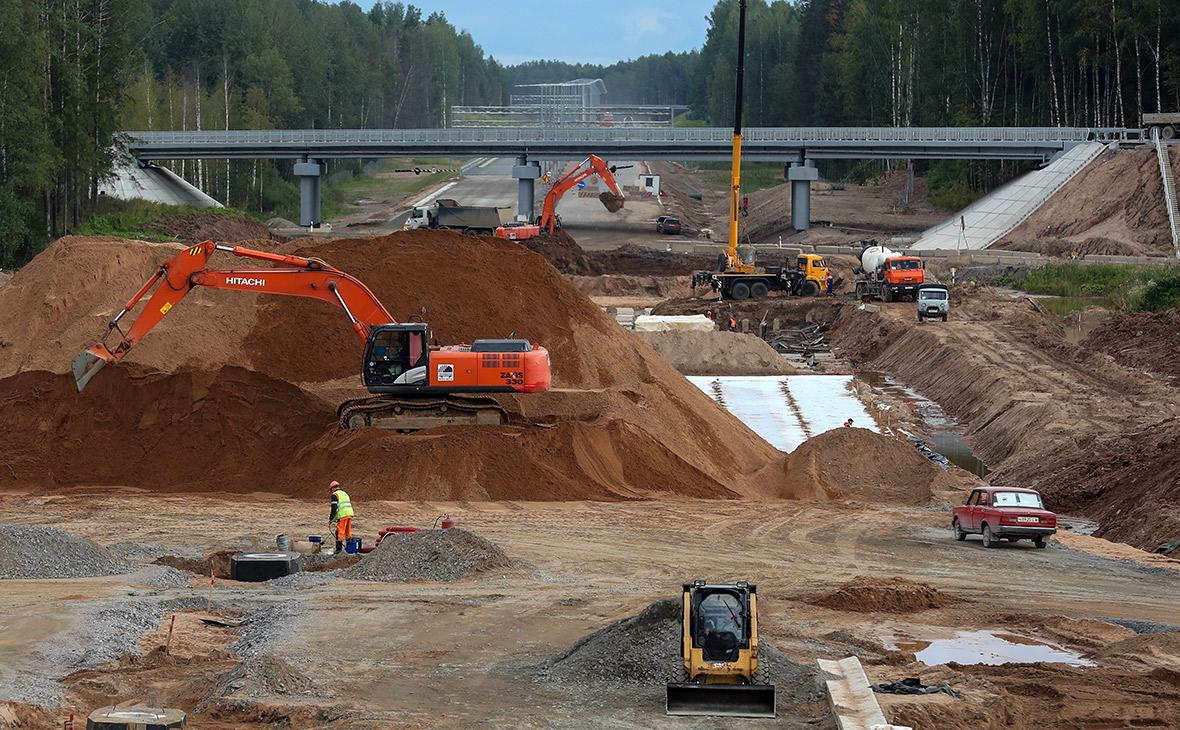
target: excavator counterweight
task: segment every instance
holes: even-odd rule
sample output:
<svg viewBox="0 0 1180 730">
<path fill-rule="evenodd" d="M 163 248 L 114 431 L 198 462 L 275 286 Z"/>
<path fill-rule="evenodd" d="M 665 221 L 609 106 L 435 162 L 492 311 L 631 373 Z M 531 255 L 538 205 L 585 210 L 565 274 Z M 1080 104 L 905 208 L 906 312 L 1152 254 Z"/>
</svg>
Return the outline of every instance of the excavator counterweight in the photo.
<svg viewBox="0 0 1180 730">
<path fill-rule="evenodd" d="M 79 353 L 70 364 L 79 392 L 107 365 L 119 361 L 196 286 L 319 299 L 342 309 L 364 348 L 362 383 L 374 397 L 347 401 L 338 413 L 342 427 L 370 426 L 402 431 L 457 423 L 496 424 L 508 421 L 504 409 L 488 393 L 537 393 L 551 387 L 549 356 L 544 348 L 521 339 L 475 340 L 471 345 L 431 346 L 429 329 L 425 323 L 398 323 L 364 283 L 320 260 L 218 245 L 208 241 L 190 247 L 163 264 L 111 321 L 101 342 Z M 274 269 L 209 269 L 205 263 L 216 250 L 277 264 Z M 119 323 L 147 298 L 131 326 L 124 332 Z M 106 341 L 116 330 L 122 338 L 111 347 Z"/>
</svg>

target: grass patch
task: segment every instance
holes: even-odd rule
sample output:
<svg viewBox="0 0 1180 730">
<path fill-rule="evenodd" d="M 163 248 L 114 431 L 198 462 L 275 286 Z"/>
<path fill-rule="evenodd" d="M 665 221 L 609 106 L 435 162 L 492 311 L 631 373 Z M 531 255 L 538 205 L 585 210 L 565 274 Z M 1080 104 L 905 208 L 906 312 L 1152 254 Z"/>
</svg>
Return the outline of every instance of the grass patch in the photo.
<svg viewBox="0 0 1180 730">
<path fill-rule="evenodd" d="M 783 165 L 777 163 L 757 162 L 749 162 L 742 165 L 741 178 L 742 192 L 747 195 L 762 190 L 785 184 Z M 719 190 L 728 191 L 730 184 L 730 164 L 725 162 L 714 162 L 712 163 L 701 163 L 698 168 L 703 173 L 702 178 L 708 186 Z"/>
<path fill-rule="evenodd" d="M 1017 279 L 997 283 L 1014 286 L 1026 292 L 1059 296 L 1079 301 L 1090 299 L 1106 299 L 1116 308 L 1126 311 L 1155 311 L 1180 306 L 1180 266 L 1144 264 L 1136 265 L 1056 263 L 1033 269 Z"/>
<path fill-rule="evenodd" d="M 456 176 L 457 173 L 442 171 L 435 173 L 424 172 L 418 175 L 408 174 L 392 177 L 397 170 L 411 170 L 417 167 L 436 167 L 444 170 L 460 167 L 455 162 L 446 159 L 425 157 L 408 159 L 388 159 L 383 161 L 372 171 L 332 180 L 324 185 L 322 192 L 322 216 L 325 221 L 357 211 L 357 201 L 364 199 L 378 199 L 415 193 Z"/>
<path fill-rule="evenodd" d="M 141 200 L 122 200 L 106 197 L 99 201 L 94 212 L 72 232 L 82 236 L 108 236 L 158 242 L 176 241 L 175 237 L 167 234 L 163 226 L 163 218 L 172 216 L 189 215 L 234 216 L 249 219 L 253 217 L 245 212 L 230 208 L 199 208 L 188 206 L 169 205 Z"/>
</svg>

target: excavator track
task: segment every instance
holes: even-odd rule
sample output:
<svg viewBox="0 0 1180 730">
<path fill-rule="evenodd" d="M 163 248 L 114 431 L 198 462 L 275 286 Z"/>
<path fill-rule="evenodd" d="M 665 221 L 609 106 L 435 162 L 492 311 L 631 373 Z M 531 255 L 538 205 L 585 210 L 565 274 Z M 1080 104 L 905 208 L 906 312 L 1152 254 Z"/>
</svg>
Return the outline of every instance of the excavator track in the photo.
<svg viewBox="0 0 1180 730">
<path fill-rule="evenodd" d="M 507 411 L 493 398 L 486 396 L 428 396 L 411 398 L 385 395 L 347 400 L 338 407 L 339 426 L 343 429 L 354 429 L 371 427 L 400 432 L 408 432 L 445 425 L 505 425 L 509 419 Z"/>
</svg>

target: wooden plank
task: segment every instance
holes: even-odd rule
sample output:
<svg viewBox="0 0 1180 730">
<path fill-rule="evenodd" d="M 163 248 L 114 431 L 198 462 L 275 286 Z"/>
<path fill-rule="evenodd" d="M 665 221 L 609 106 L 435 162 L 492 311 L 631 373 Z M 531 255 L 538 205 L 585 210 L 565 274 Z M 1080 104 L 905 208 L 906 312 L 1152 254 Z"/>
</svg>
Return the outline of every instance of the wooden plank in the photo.
<svg viewBox="0 0 1180 730">
<path fill-rule="evenodd" d="M 822 671 L 833 677 L 825 682 L 831 706 L 840 730 L 909 730 L 888 723 L 878 703 L 859 659 L 855 656 L 839 660 L 818 659 L 817 663 Z"/>
</svg>

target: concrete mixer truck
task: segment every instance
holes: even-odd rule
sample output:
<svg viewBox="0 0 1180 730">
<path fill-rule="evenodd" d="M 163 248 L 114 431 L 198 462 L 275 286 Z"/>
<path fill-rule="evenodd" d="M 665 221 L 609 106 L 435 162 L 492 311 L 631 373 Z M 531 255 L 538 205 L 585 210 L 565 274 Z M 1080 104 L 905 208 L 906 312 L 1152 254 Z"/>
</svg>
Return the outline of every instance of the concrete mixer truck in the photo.
<svg viewBox="0 0 1180 730">
<path fill-rule="evenodd" d="M 918 289 L 925 281 L 924 263 L 919 257 L 907 255 L 893 251 L 874 240 L 861 241 L 860 265 L 855 272 L 857 276 L 856 285 L 857 296 L 863 300 L 878 298 L 886 302 L 898 301 L 905 296 L 915 297 Z"/>
</svg>

